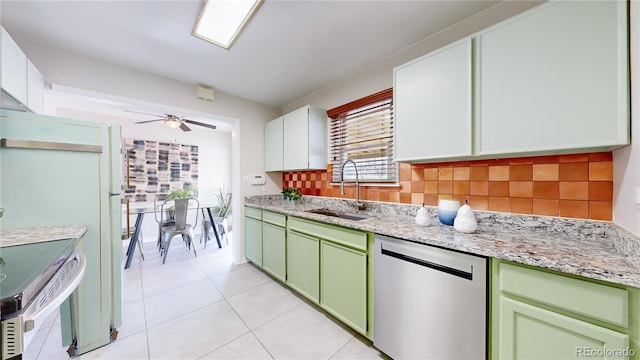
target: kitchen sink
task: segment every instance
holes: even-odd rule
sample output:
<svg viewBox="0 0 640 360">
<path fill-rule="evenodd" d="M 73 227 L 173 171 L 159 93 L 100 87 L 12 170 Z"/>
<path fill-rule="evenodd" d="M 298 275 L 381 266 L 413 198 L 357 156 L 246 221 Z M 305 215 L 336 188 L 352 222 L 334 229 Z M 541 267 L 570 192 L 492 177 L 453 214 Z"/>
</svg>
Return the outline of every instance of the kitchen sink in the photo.
<svg viewBox="0 0 640 360">
<path fill-rule="evenodd" d="M 339 212 L 324 208 L 320 209 L 309 210 L 306 212 L 317 214 L 328 216 L 336 217 L 346 219 L 358 221 L 372 218 L 373 217 L 361 214 L 351 213 Z"/>
</svg>

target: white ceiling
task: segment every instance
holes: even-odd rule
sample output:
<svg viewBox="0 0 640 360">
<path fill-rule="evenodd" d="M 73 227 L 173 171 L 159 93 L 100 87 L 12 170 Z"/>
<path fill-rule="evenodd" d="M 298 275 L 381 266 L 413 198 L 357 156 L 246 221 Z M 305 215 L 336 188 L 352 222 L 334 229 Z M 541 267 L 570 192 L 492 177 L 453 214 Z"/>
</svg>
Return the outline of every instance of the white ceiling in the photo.
<svg viewBox="0 0 640 360">
<path fill-rule="evenodd" d="M 229 51 L 192 36 L 191 32 L 202 2 L 192 0 L 174 1 L 155 0 L 109 1 L 1 0 L 0 7 L 2 26 L 13 35 L 32 39 L 69 50 L 188 83 L 209 85 L 219 91 L 278 107 L 282 107 L 310 93 L 397 52 L 426 37 L 500 2 L 480 0 L 410 1 L 266 1 Z"/>
</svg>

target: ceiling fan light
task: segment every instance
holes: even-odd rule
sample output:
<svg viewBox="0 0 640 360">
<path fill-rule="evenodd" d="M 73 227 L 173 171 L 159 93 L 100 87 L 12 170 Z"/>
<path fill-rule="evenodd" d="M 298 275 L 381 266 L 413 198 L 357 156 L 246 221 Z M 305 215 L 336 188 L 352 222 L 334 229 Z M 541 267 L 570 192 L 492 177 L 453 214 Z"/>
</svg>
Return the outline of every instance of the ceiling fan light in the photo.
<svg viewBox="0 0 640 360">
<path fill-rule="evenodd" d="M 173 118 L 169 118 L 165 120 L 165 124 L 169 127 L 172 128 L 176 128 L 180 127 L 181 123 L 179 120 Z"/>
</svg>

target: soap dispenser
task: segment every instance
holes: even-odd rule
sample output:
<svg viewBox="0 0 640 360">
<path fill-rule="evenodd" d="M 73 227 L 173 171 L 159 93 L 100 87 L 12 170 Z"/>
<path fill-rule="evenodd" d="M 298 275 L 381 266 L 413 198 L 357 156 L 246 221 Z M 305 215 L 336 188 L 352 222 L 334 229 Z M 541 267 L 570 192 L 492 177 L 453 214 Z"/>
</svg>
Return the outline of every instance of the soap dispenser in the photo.
<svg viewBox="0 0 640 360">
<path fill-rule="evenodd" d="M 469 206 L 467 201 L 465 201 L 465 204 L 458 209 L 457 215 L 454 221 L 454 229 L 460 232 L 466 233 L 470 233 L 474 232 L 477 228 L 477 221 L 474 213 L 471 207 Z"/>
</svg>

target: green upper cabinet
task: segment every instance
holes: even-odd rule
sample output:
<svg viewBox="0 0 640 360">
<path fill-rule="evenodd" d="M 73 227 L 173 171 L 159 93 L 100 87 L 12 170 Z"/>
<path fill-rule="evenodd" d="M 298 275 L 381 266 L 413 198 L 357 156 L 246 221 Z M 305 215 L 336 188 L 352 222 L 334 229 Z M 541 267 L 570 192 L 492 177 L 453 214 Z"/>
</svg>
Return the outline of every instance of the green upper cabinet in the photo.
<svg viewBox="0 0 640 360">
<path fill-rule="evenodd" d="M 472 155 L 472 57 L 471 38 L 426 55 L 394 70 L 395 141 L 395 156 L 397 161 L 407 162 L 424 160 L 467 157 Z"/>
<path fill-rule="evenodd" d="M 271 121 L 265 125 L 265 171 L 285 171 L 319 169 L 327 169 L 327 120 L 326 111 L 312 106 L 307 105 L 303 107 Z"/>
<path fill-rule="evenodd" d="M 629 143 L 629 96 L 627 8 L 627 1 L 555 1 L 540 6 L 488 29 L 478 34 L 476 53 L 476 119 L 475 150 L 477 155 L 521 154 L 583 150 L 609 150 Z"/>
<path fill-rule="evenodd" d="M 27 58 L 26 56 L 4 28 L 2 28 L 1 47 L 1 58 L 2 68 L 1 66 L 2 89 L 9 93 L 17 100 L 26 106 L 28 101 L 27 94 Z"/>
<path fill-rule="evenodd" d="M 283 162 L 284 158 L 283 153 L 283 117 L 280 117 L 265 124 L 265 149 L 264 153 L 265 157 L 265 171 L 283 171 Z"/>
</svg>

